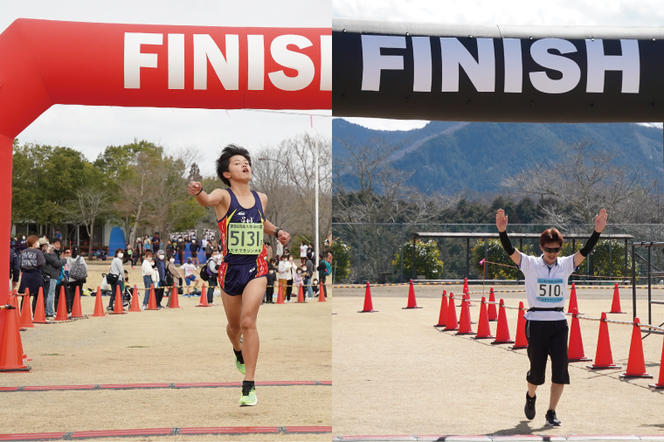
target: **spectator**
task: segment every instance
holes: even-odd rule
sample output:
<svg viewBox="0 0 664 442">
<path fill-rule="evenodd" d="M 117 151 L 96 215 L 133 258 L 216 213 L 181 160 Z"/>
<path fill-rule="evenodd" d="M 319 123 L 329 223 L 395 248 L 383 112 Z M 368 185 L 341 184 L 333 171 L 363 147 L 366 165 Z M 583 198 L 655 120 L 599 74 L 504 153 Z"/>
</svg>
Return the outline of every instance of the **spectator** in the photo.
<svg viewBox="0 0 664 442">
<path fill-rule="evenodd" d="M 177 241 L 176 249 L 177 249 L 178 258 L 180 265 L 183 265 L 185 261 L 184 262 L 185 243 L 184 238 L 180 236 Z"/>
<path fill-rule="evenodd" d="M 60 295 L 64 294 L 66 300 L 66 294 L 68 289 L 69 269 L 68 258 L 72 257 L 71 256 L 71 249 L 66 249 L 62 252 L 61 257 L 65 262 L 58 277 L 55 290 L 54 307 L 55 312 L 57 313 L 59 303 Z"/>
<path fill-rule="evenodd" d="M 205 254 L 206 260 L 209 260 L 213 253 L 216 251 L 216 247 L 214 241 L 208 241 L 207 245 L 205 247 Z"/>
<path fill-rule="evenodd" d="M 142 262 L 144 254 L 143 246 L 143 242 L 141 238 L 142 237 L 137 237 L 135 243 L 135 247 L 134 247 L 136 258 L 136 262 Z"/>
<path fill-rule="evenodd" d="M 165 248 L 166 253 L 166 257 L 170 260 L 171 258 L 175 256 L 176 248 L 174 243 L 172 239 L 167 240 L 166 250 Z"/>
<path fill-rule="evenodd" d="M 159 232 L 155 232 L 153 233 L 152 242 L 152 246 L 153 250 L 160 250 L 160 239 Z"/>
<path fill-rule="evenodd" d="M 194 288 L 196 292 L 198 288 L 198 279 L 195 274 L 196 268 L 192 263 L 192 259 L 187 257 L 187 262 L 181 268 L 183 272 L 184 276 L 185 283 L 187 287 L 186 290 L 186 296 L 191 296 L 191 289 L 190 287 L 193 282 L 194 284 Z"/>
<path fill-rule="evenodd" d="M 10 277 L 10 290 L 13 291 L 18 285 L 20 274 L 19 256 L 17 254 L 14 247 L 10 247 L 10 257 L 9 261 L 10 267 L 9 271 Z"/>
<path fill-rule="evenodd" d="M 275 267 L 277 263 L 275 258 L 271 258 L 268 263 L 268 269 L 267 280 L 266 293 L 264 302 L 269 303 L 273 303 L 273 297 L 275 284 L 277 283 L 277 271 Z"/>
<path fill-rule="evenodd" d="M 277 279 L 278 277 L 278 289 L 283 296 L 285 296 L 287 288 L 289 275 L 291 276 L 290 262 L 288 260 L 286 255 L 282 255 L 279 261 Z"/>
<path fill-rule="evenodd" d="M 303 242 L 300 246 L 300 255 L 299 255 L 301 260 L 306 260 L 308 248 L 309 248 L 307 244 Z"/>
<path fill-rule="evenodd" d="M 330 268 L 323 255 L 320 255 L 320 259 L 319 264 L 316 270 L 318 271 L 319 289 L 323 289 L 327 295 L 326 282 L 326 278 L 330 272 L 329 268 Z"/>
<path fill-rule="evenodd" d="M 174 264 L 175 260 L 172 256 L 166 262 L 166 281 L 167 285 L 171 287 L 171 291 L 173 286 L 177 286 L 179 293 L 182 285 L 182 280 L 183 276 Z"/>
<path fill-rule="evenodd" d="M 25 293 L 25 289 L 29 289 L 30 294 L 33 298 L 32 303 L 32 308 L 34 312 L 36 304 L 39 288 L 43 288 L 43 283 L 42 270 L 45 264 L 45 259 L 43 254 L 39 247 L 39 238 L 35 235 L 29 235 L 26 241 L 26 248 L 21 251 L 19 258 L 20 271 L 22 272 L 20 284 L 18 292 L 21 294 Z M 21 309 L 26 298 L 24 296 L 21 305 Z"/>
<path fill-rule="evenodd" d="M 54 303 L 57 285 L 63 266 L 67 263 L 67 259 L 61 259 L 56 252 L 53 243 L 47 249 L 47 253 L 44 255 L 45 259 L 45 265 L 43 271 L 44 275 L 48 275 L 48 287 L 45 299 L 45 311 L 46 319 L 51 319 L 55 316 Z M 46 278 L 43 279 L 46 286 Z"/>
<path fill-rule="evenodd" d="M 152 251 L 152 241 L 148 235 L 147 234 L 143 241 L 144 252 L 147 251 Z"/>
<path fill-rule="evenodd" d="M 299 299 L 299 291 L 301 288 L 303 282 L 303 278 L 302 269 L 298 267 L 294 266 L 293 267 L 295 270 L 293 280 L 293 284 L 295 292 Z"/>
<path fill-rule="evenodd" d="M 313 294 L 312 279 L 314 276 L 314 263 L 312 259 L 308 255 L 305 263 L 307 279 L 305 283 L 306 288 L 307 292 L 309 298 L 313 298 Z"/>
<path fill-rule="evenodd" d="M 134 252 L 130 245 L 127 245 L 126 253 L 124 258 L 123 263 L 125 263 L 129 262 L 132 269 L 134 267 L 135 263 L 135 259 Z"/>
<path fill-rule="evenodd" d="M 158 250 L 157 254 L 156 267 L 157 272 L 158 276 L 158 282 L 156 286 L 157 287 L 155 291 L 157 307 L 159 309 L 164 308 L 161 304 L 164 294 L 164 288 L 167 284 L 166 273 L 166 265 L 165 254 L 164 250 Z"/>
<path fill-rule="evenodd" d="M 79 294 L 82 294 L 83 286 L 87 279 L 87 265 L 83 257 L 79 253 L 78 247 L 74 246 L 71 251 L 71 255 L 67 260 L 67 264 L 69 268 L 68 282 L 66 292 L 66 304 L 68 313 L 71 313 L 76 289 L 78 286 Z"/>
<path fill-rule="evenodd" d="M 123 265 L 124 249 L 117 249 L 111 264 L 109 272 L 106 277 L 108 283 L 111 288 L 111 295 L 109 300 L 109 304 L 107 308 L 108 311 L 112 311 L 113 309 L 115 299 L 118 288 L 119 288 L 121 297 L 124 289 L 124 272 Z"/>
<path fill-rule="evenodd" d="M 197 267 L 200 265 L 198 257 L 198 252 L 200 248 L 198 243 L 196 239 L 195 238 L 191 240 L 190 248 L 192 263 Z"/>
<path fill-rule="evenodd" d="M 210 260 L 206 264 L 205 268 L 209 275 L 208 280 L 209 287 L 208 288 L 207 295 L 208 303 L 212 303 L 213 299 L 214 293 L 218 284 L 219 270 L 222 260 L 222 256 L 218 252 L 214 252 Z"/>
<path fill-rule="evenodd" d="M 154 286 L 152 278 L 153 273 L 155 264 L 153 259 L 152 252 L 148 250 L 145 253 L 144 259 L 141 266 L 141 273 L 142 273 L 145 290 L 144 298 L 142 304 L 144 309 L 146 309 L 148 305 L 150 293 L 150 287 Z"/>
</svg>

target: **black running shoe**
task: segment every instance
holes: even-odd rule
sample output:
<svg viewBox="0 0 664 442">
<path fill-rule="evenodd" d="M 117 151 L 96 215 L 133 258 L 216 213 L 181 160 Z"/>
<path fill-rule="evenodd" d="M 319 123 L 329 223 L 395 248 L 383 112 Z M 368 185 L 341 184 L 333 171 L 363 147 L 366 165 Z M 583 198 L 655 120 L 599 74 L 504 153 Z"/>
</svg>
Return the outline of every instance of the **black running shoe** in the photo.
<svg viewBox="0 0 664 442">
<path fill-rule="evenodd" d="M 555 410 L 548 410 L 546 414 L 546 421 L 548 426 L 552 426 L 552 427 L 561 425 L 561 421 L 557 419 L 556 415 Z"/>
<path fill-rule="evenodd" d="M 531 420 L 535 417 L 536 413 L 535 407 L 536 397 L 536 396 L 532 397 L 531 398 L 527 392 L 526 394 L 526 402 L 524 408 L 524 412 L 527 419 Z M 554 415 L 555 417 L 555 412 Z"/>
</svg>

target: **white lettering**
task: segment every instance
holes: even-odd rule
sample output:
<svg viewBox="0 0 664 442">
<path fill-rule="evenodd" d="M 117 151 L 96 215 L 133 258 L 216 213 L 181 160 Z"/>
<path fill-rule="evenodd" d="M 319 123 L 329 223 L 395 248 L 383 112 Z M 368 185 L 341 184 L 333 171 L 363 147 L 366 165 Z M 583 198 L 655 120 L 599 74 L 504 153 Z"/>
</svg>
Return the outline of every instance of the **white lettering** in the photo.
<svg viewBox="0 0 664 442">
<path fill-rule="evenodd" d="M 620 39 L 622 55 L 605 55 L 603 40 L 597 40 L 585 39 L 587 51 L 588 63 L 587 83 L 586 92 L 593 93 L 604 93 L 605 75 L 606 71 L 622 71 L 622 80 L 621 93 L 639 93 L 640 65 L 638 42 L 637 40 Z"/>
<path fill-rule="evenodd" d="M 303 89 L 310 85 L 315 75 L 315 67 L 313 62 L 307 55 L 287 49 L 289 45 L 295 45 L 297 48 L 302 49 L 312 46 L 312 42 L 308 38 L 298 35 L 288 34 L 276 37 L 272 42 L 270 48 L 271 54 L 274 60 L 282 66 L 296 70 L 298 73 L 295 77 L 290 77 L 282 70 L 271 72 L 268 75 L 271 81 L 277 88 L 288 91 L 295 91 Z"/>
<path fill-rule="evenodd" d="M 332 91 L 332 35 L 323 35 L 320 37 L 321 51 L 321 67 L 320 90 L 323 91 Z"/>
<path fill-rule="evenodd" d="M 560 94 L 568 92 L 575 88 L 579 82 L 581 77 L 581 72 L 579 66 L 572 60 L 562 55 L 564 54 L 577 52 L 576 48 L 570 41 L 557 38 L 546 38 L 535 41 L 531 46 L 530 51 L 532 59 L 538 64 L 543 67 L 554 70 L 559 71 L 562 75 L 560 79 L 551 79 L 545 71 L 531 72 L 529 75 L 532 85 L 538 90 L 545 93 L 554 94 Z M 555 54 L 550 52 L 551 49 L 558 51 L 561 55 Z"/>
<path fill-rule="evenodd" d="M 523 66 L 522 55 L 521 40 L 516 38 L 504 38 L 503 41 L 505 70 L 504 83 L 504 93 L 522 93 L 523 73 Z"/>
<path fill-rule="evenodd" d="M 125 32 L 124 49 L 124 87 L 130 89 L 136 89 L 140 88 L 140 71 L 141 67 L 152 68 L 157 68 L 158 64 L 158 58 L 157 54 L 151 53 L 141 53 L 141 45 L 163 45 L 163 34 L 159 33 L 137 33 Z"/>
<path fill-rule="evenodd" d="M 414 70 L 413 87 L 413 92 L 431 92 L 432 86 L 432 60 L 430 38 L 428 37 L 412 37 Z"/>
<path fill-rule="evenodd" d="M 184 34 L 168 34 L 168 89 L 184 89 L 185 83 L 184 50 Z"/>
<path fill-rule="evenodd" d="M 381 70 L 404 70 L 404 65 L 403 55 L 381 55 L 380 48 L 387 48 L 406 49 L 406 37 L 398 36 L 361 35 L 363 67 L 362 70 L 362 90 L 376 91 L 380 90 Z"/>
<path fill-rule="evenodd" d="M 206 34 L 193 34 L 194 58 L 194 90 L 207 90 L 207 65 L 209 61 L 223 87 L 227 90 L 239 90 L 239 37 L 235 34 L 227 34 L 225 40 L 225 46 L 226 52 L 225 57 L 210 35 Z"/>
<path fill-rule="evenodd" d="M 459 74 L 460 68 L 463 68 L 474 87 L 479 92 L 495 92 L 495 55 L 493 42 L 493 38 L 477 38 L 478 57 L 476 61 L 473 56 L 457 38 L 452 38 L 444 37 L 440 39 L 441 47 L 442 69 L 442 92 L 459 92 Z"/>
<path fill-rule="evenodd" d="M 264 83 L 265 71 L 264 60 L 265 54 L 264 39 L 264 35 L 247 35 L 248 43 L 248 90 L 264 90 Z"/>
</svg>

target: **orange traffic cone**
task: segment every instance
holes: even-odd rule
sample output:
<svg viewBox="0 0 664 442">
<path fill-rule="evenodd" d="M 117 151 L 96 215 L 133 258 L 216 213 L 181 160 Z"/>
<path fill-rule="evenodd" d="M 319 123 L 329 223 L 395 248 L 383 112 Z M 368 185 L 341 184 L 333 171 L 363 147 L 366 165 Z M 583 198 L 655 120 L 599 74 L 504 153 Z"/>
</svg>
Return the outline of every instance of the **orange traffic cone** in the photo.
<svg viewBox="0 0 664 442">
<path fill-rule="evenodd" d="M 591 359 L 586 357 L 584 353 L 584 349 L 580 330 L 580 326 L 577 312 L 573 310 L 572 315 L 572 321 L 569 339 L 568 354 L 568 358 L 569 362 L 590 361 Z"/>
<path fill-rule="evenodd" d="M 130 305 L 129 312 L 140 312 L 141 310 L 139 303 L 137 286 L 135 284 L 132 291 L 132 297 Z"/>
<path fill-rule="evenodd" d="M 61 285 L 59 298 L 57 307 L 57 311 L 55 319 L 57 321 L 66 321 L 68 318 L 68 314 L 66 304 L 65 291 L 64 286 Z"/>
<path fill-rule="evenodd" d="M 641 337 L 640 323 L 639 318 L 634 318 L 634 322 L 631 342 L 626 372 L 620 375 L 620 378 L 651 378 L 654 377 L 646 372 L 645 367 L 643 348 Z"/>
<path fill-rule="evenodd" d="M 465 294 L 469 293 L 469 290 L 467 277 L 464 278 L 463 291 L 461 291 Z"/>
<path fill-rule="evenodd" d="M 278 291 L 276 304 L 284 304 L 284 299 L 281 285 L 278 286 Z"/>
<path fill-rule="evenodd" d="M 470 334 L 474 334 L 471 328 L 470 312 L 469 301 L 467 300 L 463 300 L 462 303 L 460 318 L 459 323 L 459 329 L 456 334 L 459 335 Z"/>
<path fill-rule="evenodd" d="M 13 304 L 11 309 L 8 308 L 0 310 L 0 372 L 23 371 L 28 371 L 32 368 L 23 364 L 23 360 L 24 356 L 19 329 L 16 312 L 12 310 L 16 308 Z"/>
<path fill-rule="evenodd" d="M 414 284 L 413 286 L 412 278 L 409 285 L 408 300 L 407 306 L 401 309 L 409 309 L 422 308 L 417 306 L 414 289 Z"/>
<path fill-rule="evenodd" d="M 177 287 L 173 284 L 171 291 L 171 295 L 169 298 L 168 307 L 171 308 L 180 308 L 179 303 Z"/>
<path fill-rule="evenodd" d="M 366 282 L 366 286 L 365 293 L 363 309 L 362 311 L 359 311 L 359 313 L 374 312 L 373 308 L 371 295 L 370 284 L 369 282 Z"/>
<path fill-rule="evenodd" d="M 444 331 L 457 330 L 458 326 L 457 318 L 456 313 L 454 301 L 454 296 L 451 292 L 449 296 L 449 301 L 447 311 L 447 318 Z"/>
<path fill-rule="evenodd" d="M 498 316 L 497 317 L 497 312 L 495 302 L 495 297 L 493 288 L 490 288 L 489 301 L 487 308 L 487 311 L 488 321 L 496 321 Z"/>
<path fill-rule="evenodd" d="M 499 303 L 498 320 L 495 340 L 490 343 L 493 344 L 502 344 L 515 343 L 510 338 L 509 330 L 504 305 L 503 299 L 500 299 Z"/>
<path fill-rule="evenodd" d="M 444 327 L 447 317 L 447 303 L 448 305 L 447 295 L 445 290 L 443 290 L 440 310 L 438 322 L 434 327 Z"/>
<path fill-rule="evenodd" d="M 33 323 L 46 323 L 45 311 L 44 304 L 44 300 L 43 287 L 40 287 L 38 293 L 37 301 L 34 314 Z"/>
<path fill-rule="evenodd" d="M 614 289 L 612 301 L 611 310 L 609 313 L 625 313 L 621 311 L 621 307 L 619 295 L 619 290 L 617 282 L 614 287 Z"/>
<path fill-rule="evenodd" d="M 491 335 L 490 330 L 488 316 L 487 311 L 487 307 L 485 297 L 482 297 L 481 302 L 480 309 L 480 313 L 478 323 L 478 330 L 476 335 L 473 339 L 480 339 L 495 338 Z"/>
<path fill-rule="evenodd" d="M 95 306 L 93 316 L 96 317 L 101 317 L 105 316 L 101 294 L 101 291 L 99 286 L 98 286 L 96 294 Z"/>
<path fill-rule="evenodd" d="M 658 383 L 656 384 L 649 384 L 649 387 L 657 389 L 664 389 L 664 338 L 663 340 L 662 353 L 660 362 L 660 366 Z"/>
<path fill-rule="evenodd" d="M 119 284 L 118 286 L 117 284 L 116 289 L 114 304 L 114 308 L 112 312 L 112 314 L 124 314 L 126 313 L 123 308 L 123 304 L 121 290 Z"/>
<path fill-rule="evenodd" d="M 25 328 L 20 328 L 19 324 L 20 320 L 19 312 L 20 312 L 19 308 L 18 295 L 16 289 L 11 296 L 10 294 L 10 305 L 14 308 L 10 312 L 13 317 L 13 323 L 16 327 L 18 332 L 25 331 Z M 21 341 L 19 338 L 17 352 L 17 356 L 21 359 L 26 359 L 28 356 L 24 353 Z M 1 339 L 0 343 L 2 343 Z"/>
<path fill-rule="evenodd" d="M 32 320 L 32 314 L 30 294 L 28 287 L 27 289 L 26 287 L 25 292 L 23 299 L 22 307 L 19 320 L 19 328 L 34 328 Z"/>
<path fill-rule="evenodd" d="M 156 296 L 154 286 L 155 285 L 151 284 L 150 288 L 148 304 L 147 310 L 156 310 L 158 309 L 156 301 Z"/>
<path fill-rule="evenodd" d="M 72 309 L 71 318 L 83 318 L 81 305 L 80 290 L 78 285 L 77 285 L 75 290 L 75 294 L 73 302 Z"/>
<path fill-rule="evenodd" d="M 600 322 L 597 347 L 596 351 L 595 362 L 592 366 L 587 366 L 587 368 L 594 369 L 607 369 L 620 368 L 620 366 L 613 364 L 608 328 L 606 313 L 602 312 Z"/>
<path fill-rule="evenodd" d="M 207 296 L 207 289 L 204 283 L 201 290 L 201 294 L 200 298 L 199 303 L 196 307 L 210 307 L 210 304 L 208 303 Z"/>
<path fill-rule="evenodd" d="M 325 285 L 323 284 L 320 285 L 319 302 L 326 302 L 326 292 Z"/>
<path fill-rule="evenodd" d="M 568 309 L 568 313 L 573 313 L 571 312 L 575 311 L 579 312 L 577 301 L 577 297 L 576 292 L 575 285 L 573 282 L 572 284 L 569 303 Z"/>
<path fill-rule="evenodd" d="M 525 331 L 525 326 L 526 322 L 525 315 L 525 310 L 524 305 L 522 301 L 520 301 L 519 304 L 517 327 L 515 340 L 515 344 L 510 348 L 514 350 L 528 348 L 528 342 Z"/>
</svg>

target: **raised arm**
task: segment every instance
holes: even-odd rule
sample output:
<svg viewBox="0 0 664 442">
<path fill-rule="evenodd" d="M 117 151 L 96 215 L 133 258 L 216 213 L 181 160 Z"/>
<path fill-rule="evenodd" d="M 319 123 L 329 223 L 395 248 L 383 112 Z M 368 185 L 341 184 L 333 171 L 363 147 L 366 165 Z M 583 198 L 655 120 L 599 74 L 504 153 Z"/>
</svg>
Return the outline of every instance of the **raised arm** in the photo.
<svg viewBox="0 0 664 442">
<path fill-rule="evenodd" d="M 277 240 L 283 245 L 285 245 L 289 242 L 290 238 L 290 234 L 286 231 L 279 228 L 269 221 L 270 220 L 264 219 L 264 233 L 270 235 L 275 235 Z M 263 208 L 263 212 L 265 213 L 268 201 L 267 195 L 259 192 L 259 196 Z"/>
<path fill-rule="evenodd" d="M 228 192 L 218 188 L 214 190 L 209 194 L 203 190 L 200 182 L 190 181 L 187 186 L 187 190 L 190 195 L 194 196 L 196 200 L 200 205 L 208 207 L 213 206 L 215 207 L 219 205 L 223 202 L 228 198 Z"/>
<path fill-rule="evenodd" d="M 604 207 L 594 219 L 595 228 L 593 233 L 586 243 L 583 248 L 575 253 L 574 258 L 574 266 L 577 267 L 583 262 L 586 256 L 590 253 L 597 242 L 601 233 L 605 228 L 607 223 L 608 215 Z"/>
<path fill-rule="evenodd" d="M 499 233 L 499 237 L 502 245 L 504 249 L 509 256 L 512 261 L 519 267 L 521 263 L 521 255 L 512 245 L 507 234 L 506 229 L 508 222 L 508 218 L 505 214 L 504 209 L 498 209 L 496 216 L 496 225 Z"/>
</svg>

